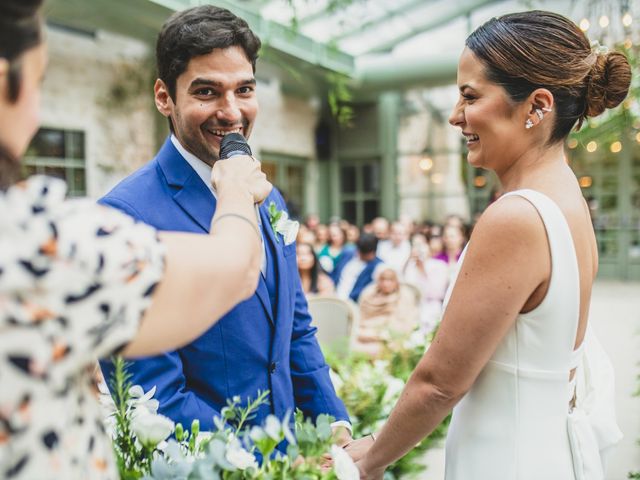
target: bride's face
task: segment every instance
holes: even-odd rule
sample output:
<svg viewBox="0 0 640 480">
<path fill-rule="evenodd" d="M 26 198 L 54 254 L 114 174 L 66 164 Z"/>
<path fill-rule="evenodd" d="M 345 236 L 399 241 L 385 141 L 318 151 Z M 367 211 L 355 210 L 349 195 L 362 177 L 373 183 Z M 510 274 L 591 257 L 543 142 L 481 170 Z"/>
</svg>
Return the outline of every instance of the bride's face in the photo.
<svg viewBox="0 0 640 480">
<path fill-rule="evenodd" d="M 507 167 L 510 162 L 518 158 L 526 148 L 524 144 L 526 115 L 521 114 L 523 109 L 512 103 L 503 87 L 489 81 L 486 77 L 483 65 L 469 49 L 465 48 L 459 62 L 457 77 L 460 97 L 448 121 L 454 126 L 459 127 L 467 140 L 468 162 L 475 167 L 497 170 Z"/>
<path fill-rule="evenodd" d="M 0 143 L 5 146 L 14 157 L 21 158 L 39 126 L 41 84 L 43 79 L 47 61 L 46 46 L 43 42 L 27 51 L 11 63 L 0 57 Z M 20 78 L 18 97 L 12 102 L 9 97 L 9 77 L 11 68 L 19 68 Z"/>
</svg>

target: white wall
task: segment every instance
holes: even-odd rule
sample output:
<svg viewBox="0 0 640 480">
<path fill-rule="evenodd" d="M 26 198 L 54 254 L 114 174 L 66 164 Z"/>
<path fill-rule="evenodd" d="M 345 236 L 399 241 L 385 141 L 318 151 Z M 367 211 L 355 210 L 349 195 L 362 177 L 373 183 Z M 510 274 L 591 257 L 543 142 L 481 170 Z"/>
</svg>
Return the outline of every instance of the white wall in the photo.
<svg viewBox="0 0 640 480">
<path fill-rule="evenodd" d="M 127 68 L 137 68 L 148 55 L 148 49 L 144 43 L 105 32 L 98 31 L 95 38 L 48 27 L 49 64 L 43 88 L 41 125 L 45 127 L 85 131 L 86 146 L 87 186 L 88 195 L 94 197 L 100 196 L 124 173 L 143 164 L 153 153 L 153 137 L 154 121 L 150 94 L 137 97 L 126 104 L 126 108 L 115 108 L 109 100 L 109 93 L 119 75 Z"/>
</svg>

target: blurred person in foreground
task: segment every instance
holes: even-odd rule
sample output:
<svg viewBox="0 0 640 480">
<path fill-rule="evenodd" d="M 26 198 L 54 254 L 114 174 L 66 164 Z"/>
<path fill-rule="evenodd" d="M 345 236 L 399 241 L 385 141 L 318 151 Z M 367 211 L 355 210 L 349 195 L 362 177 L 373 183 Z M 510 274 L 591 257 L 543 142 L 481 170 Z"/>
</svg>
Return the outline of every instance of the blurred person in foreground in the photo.
<svg viewBox="0 0 640 480">
<path fill-rule="evenodd" d="M 298 242 L 296 247 L 297 251 L 297 258 L 298 270 L 300 277 L 303 291 L 307 297 L 310 295 L 332 295 L 335 291 L 335 287 L 333 282 L 329 276 L 323 270 L 313 249 L 312 243 L 302 243 Z"/>
<path fill-rule="evenodd" d="M 407 286 L 400 283 L 397 271 L 391 267 L 386 265 L 376 271 L 374 282 L 362 291 L 359 301 L 360 319 L 359 319 L 354 350 L 368 355 L 374 358 L 382 353 L 385 343 L 393 341 L 397 337 L 405 336 L 414 330 L 418 324 L 418 309 L 417 300 L 413 291 Z"/>
<path fill-rule="evenodd" d="M 431 257 L 430 249 L 425 237 L 421 234 L 414 234 L 412 238 L 412 246 L 411 255 L 403 268 L 403 277 L 404 281 L 415 286 L 420 292 L 421 296 L 419 308 L 421 329 L 426 333 L 431 332 L 440 320 L 442 313 L 442 306 L 449 281 L 449 270 L 445 263 Z"/>
<path fill-rule="evenodd" d="M 210 235 L 158 232 L 113 209 L 97 205 L 89 200 L 65 200 L 66 185 L 60 180 L 37 175 L 16 184 L 21 165 L 19 160 L 38 127 L 40 89 L 47 60 L 39 0 L 3 0 L 0 4 L 0 383 L 0 477 L 22 479 L 112 479 L 117 477 L 111 444 L 102 427 L 102 416 L 92 388 L 92 371 L 98 357 L 120 354 L 129 357 L 156 354 L 182 346 L 206 330 L 237 303 L 251 295 L 259 278 L 260 240 L 253 205 L 266 197 L 271 188 L 258 163 L 245 156 L 215 166 L 208 181 L 216 185 L 220 207 L 210 222 Z"/>
<path fill-rule="evenodd" d="M 160 413 L 186 426 L 198 418 L 202 430 L 212 430 L 228 397 L 239 396 L 244 406 L 261 391 L 269 391 L 269 404 L 261 406 L 248 424 L 260 425 L 270 413 L 281 419 L 297 408 L 314 421 L 319 414 L 328 414 L 336 418 L 335 431 L 350 439 L 347 411 L 334 390 L 327 366 L 317 341 L 298 273 L 295 242 L 297 223 L 290 222 L 274 227 L 270 214 L 271 203 L 281 212 L 286 212 L 285 202 L 275 187 L 259 210 L 263 251 L 260 276 L 254 294 L 224 315 L 218 323 L 189 344 L 177 350 L 131 362 L 132 382 L 148 390 L 155 386 Z M 220 145 L 224 136 L 235 131 L 249 138 L 258 113 L 255 70 L 260 41 L 244 20 L 225 9 L 208 4 L 174 13 L 163 26 L 157 40 L 156 52 L 159 77 L 154 86 L 156 107 L 169 121 L 171 133 L 154 159 L 121 182 L 101 200 L 160 230 L 176 229 L 206 234 L 211 217 L 217 210 L 217 192 L 205 181 L 219 162 Z M 102 362 L 105 378 L 110 375 L 112 365 Z"/>
<path fill-rule="evenodd" d="M 470 34 L 458 65 L 459 98 L 449 122 L 460 129 L 467 139 L 470 165 L 495 171 L 506 193 L 480 217 L 464 254 L 437 335 L 410 378 L 394 410 L 365 457 L 358 464 L 363 480 L 382 479 L 385 467 L 408 452 L 454 409 L 446 443 L 446 480 L 489 479 L 604 479 L 602 455 L 621 437 L 614 416 L 613 387 L 588 374 L 588 369 L 608 367 L 607 381 L 613 373 L 605 356 L 585 370 L 583 354 L 593 355 L 597 346 L 592 333 L 586 336 L 591 292 L 598 265 L 597 245 L 586 204 L 577 181 L 566 160 L 563 143 L 573 127 L 621 103 L 628 92 L 631 76 L 630 65 L 622 53 L 593 50 L 584 33 L 571 21 L 555 13 L 532 11 L 493 18 Z M 585 376 L 595 390 L 576 390 L 575 379 Z M 349 446 L 358 452 L 373 441 L 367 437 Z M 593 399 L 602 409 L 591 411 Z"/>
</svg>

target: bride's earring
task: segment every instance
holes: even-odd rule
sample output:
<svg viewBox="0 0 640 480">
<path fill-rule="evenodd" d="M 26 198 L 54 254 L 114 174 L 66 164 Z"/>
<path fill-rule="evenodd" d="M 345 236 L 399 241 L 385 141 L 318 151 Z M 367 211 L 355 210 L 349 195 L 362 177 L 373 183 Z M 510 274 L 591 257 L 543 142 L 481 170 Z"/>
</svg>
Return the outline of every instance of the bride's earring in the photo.
<svg viewBox="0 0 640 480">
<path fill-rule="evenodd" d="M 531 129 L 534 125 L 532 120 L 531 119 L 527 119 L 525 123 L 525 128 L 527 129 Z"/>
</svg>

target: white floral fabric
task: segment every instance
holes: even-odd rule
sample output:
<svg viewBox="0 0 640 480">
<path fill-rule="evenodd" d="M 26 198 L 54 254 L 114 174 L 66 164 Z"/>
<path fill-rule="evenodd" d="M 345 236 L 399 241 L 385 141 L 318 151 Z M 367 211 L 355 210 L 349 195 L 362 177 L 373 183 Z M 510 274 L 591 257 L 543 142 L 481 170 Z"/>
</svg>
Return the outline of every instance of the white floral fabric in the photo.
<svg viewBox="0 0 640 480">
<path fill-rule="evenodd" d="M 36 175 L 0 195 L 0 478 L 40 479 L 44 478 L 85 479 L 116 478 L 111 446 L 105 433 L 95 392 L 92 370 L 97 358 L 111 355 L 129 342 L 138 330 L 141 317 L 150 303 L 151 295 L 164 270 L 164 250 L 153 228 L 135 222 L 118 211 L 97 205 L 91 200 L 64 200 L 66 187 L 63 181 Z"/>
</svg>

